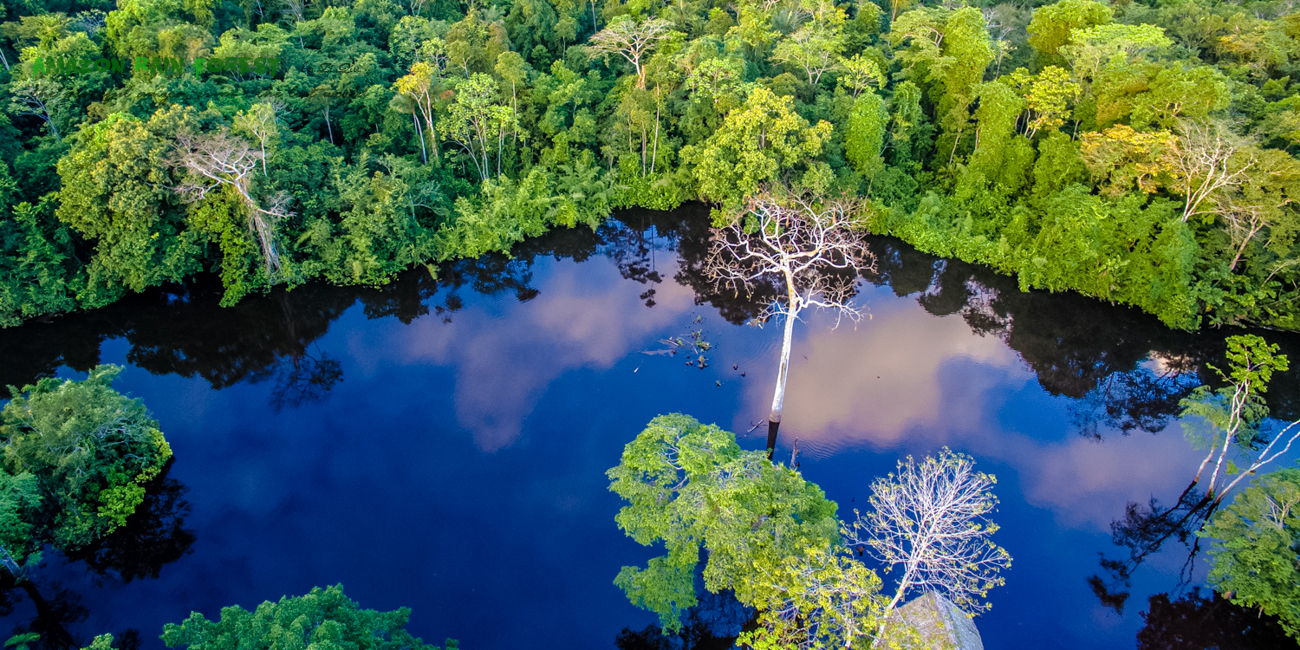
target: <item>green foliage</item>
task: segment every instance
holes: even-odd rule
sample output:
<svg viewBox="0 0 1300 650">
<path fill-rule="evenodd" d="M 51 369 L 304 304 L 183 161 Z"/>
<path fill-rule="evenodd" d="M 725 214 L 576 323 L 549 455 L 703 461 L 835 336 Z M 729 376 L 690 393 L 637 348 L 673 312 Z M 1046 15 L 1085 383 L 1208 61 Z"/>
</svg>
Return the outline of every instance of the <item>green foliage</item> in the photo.
<svg viewBox="0 0 1300 650">
<path fill-rule="evenodd" d="M 1225 373 L 1214 365 L 1208 365 L 1225 385 L 1217 389 L 1201 385 L 1180 402 L 1185 434 L 1197 449 L 1211 449 L 1224 445 L 1224 435 L 1232 436 L 1231 444 L 1249 450 L 1262 437 L 1260 426 L 1269 413 L 1263 396 L 1274 372 L 1285 372 L 1289 366 L 1288 358 L 1278 353 L 1278 344 L 1270 344 L 1257 335 L 1238 335 L 1228 337 L 1226 357 L 1229 361 L 1229 371 Z"/>
<path fill-rule="evenodd" d="M 836 507 L 816 485 L 807 482 L 794 470 L 770 463 L 764 453 L 741 451 L 733 434 L 713 425 L 703 425 L 687 415 L 675 414 L 656 417 L 637 438 L 626 446 L 620 464 L 608 471 L 612 490 L 628 502 L 615 517 L 620 528 L 643 546 L 663 542 L 668 553 L 651 560 L 646 568 L 624 567 L 615 581 L 634 604 L 657 612 L 665 629 L 679 629 L 681 612 L 696 603 L 693 576 L 703 548 L 709 551 L 703 574 L 705 587 L 713 592 L 731 588 L 742 603 L 753 604 L 765 595 L 750 577 L 755 566 L 778 567 L 785 559 L 802 553 L 806 548 L 827 549 L 837 537 Z"/>
<path fill-rule="evenodd" d="M 245 650 L 269 650 L 277 648 L 305 648 L 309 650 L 451 650 L 460 646 L 455 640 L 447 639 L 445 648 L 426 644 L 405 630 L 411 611 L 405 608 L 389 612 L 361 609 L 344 595 L 342 585 L 325 588 L 316 587 L 308 594 L 296 597 L 282 597 L 277 603 L 263 602 L 252 613 L 236 605 L 223 608 L 218 621 L 209 621 L 200 613 L 194 612 L 181 624 L 166 624 L 161 638 L 167 647 L 191 650 L 215 650 L 229 648 Z M 113 640 L 110 634 L 95 638 L 97 645 L 103 638 L 105 646 Z"/>
<path fill-rule="evenodd" d="M 1235 9 L 1198 0 L 1157 5 L 1065 0 L 1032 8 L 1007 3 L 982 9 L 927 0 L 851 5 L 815 0 L 724 6 L 693 0 L 663 4 L 504 0 L 492 6 L 381 0 L 294 4 L 244 14 L 211 0 L 123 0 L 98 21 L 37 0 L 7 6 L 0 29 L 9 52 L 0 100 L 0 325 L 107 304 L 131 292 L 213 271 L 223 279 L 225 305 L 278 284 L 292 286 L 313 280 L 379 286 L 412 265 L 509 248 L 551 228 L 596 224 L 617 207 L 668 208 L 696 198 L 722 205 L 725 216 L 763 187 L 785 186 L 801 192 L 863 190 L 881 207 L 877 226 L 929 251 L 980 262 L 1021 277 L 1021 286 L 1071 290 L 1143 308 L 1175 327 L 1250 324 L 1300 330 L 1300 182 L 1297 17 L 1255 0 Z M 138 57 L 177 59 L 278 58 L 280 71 L 153 75 L 146 71 L 35 75 L 34 59 Z M 178 140 L 216 135 L 251 148 L 222 178 L 202 177 L 180 161 Z M 1191 160 L 1206 151 L 1192 137 L 1209 124 L 1233 152 L 1196 170 Z M 1217 187 L 1205 169 L 1231 169 L 1240 179 Z M 1190 201 L 1181 225 L 1164 223 L 1172 203 Z"/>
<path fill-rule="evenodd" d="M 118 366 L 97 366 L 82 382 L 47 378 L 20 390 L 12 389 L 12 397 L 0 413 L 0 441 L 4 442 L 3 470 L 19 480 L 25 475 L 36 477 L 42 508 L 27 521 L 32 535 L 25 547 L 34 550 L 47 541 L 61 549 L 78 549 L 120 528 L 143 500 L 144 486 L 158 474 L 172 456 L 171 448 L 140 400 L 130 399 L 113 390 L 112 383 L 121 370 Z"/>
<path fill-rule="evenodd" d="M 1070 41 L 1073 30 L 1084 29 L 1108 23 L 1112 20 L 1112 9 L 1105 4 L 1091 0 L 1060 0 L 1059 2 L 1042 6 L 1034 10 L 1032 18 L 1027 28 L 1029 45 L 1041 55 L 1051 56 L 1057 54 L 1060 48 Z"/>
<path fill-rule="evenodd" d="M 185 228 L 183 213 L 168 188 L 177 184 L 166 158 L 169 154 L 169 141 L 182 129 L 192 128 L 195 118 L 192 111 L 178 108 L 143 120 L 127 114 L 116 114 L 77 133 L 71 151 L 59 161 L 58 171 L 63 183 L 57 211 L 59 221 L 96 247 L 86 270 L 86 288 L 80 300 L 88 307 L 101 306 L 119 298 L 126 290 L 140 291 L 163 282 L 177 282 L 202 268 L 196 259 L 203 251 L 193 232 Z"/>
<path fill-rule="evenodd" d="M 721 128 L 698 147 L 688 147 L 682 157 L 695 165 L 695 173 L 701 197 L 731 206 L 739 205 L 744 198 L 756 194 L 762 184 L 779 182 L 795 173 L 809 168 L 809 162 L 821 153 L 833 130 L 830 122 L 820 121 L 814 126 L 794 111 L 793 98 L 779 97 L 766 88 L 756 88 L 741 107 L 731 112 L 726 118 Z"/>
<path fill-rule="evenodd" d="M 754 580 L 758 596 L 755 603 L 758 611 L 758 628 L 743 633 L 738 640 L 738 646 L 762 650 L 776 650 L 794 647 L 830 648 L 867 646 L 884 618 L 885 600 L 880 596 L 881 580 L 876 574 L 854 559 L 843 549 L 830 550 L 810 548 L 804 554 L 787 557 L 774 567 L 758 564 Z M 892 643 L 884 647 L 898 647 Z"/>
<path fill-rule="evenodd" d="M 885 140 L 885 129 L 888 118 L 883 99 L 872 91 L 866 90 L 860 94 L 854 103 L 845 138 L 846 155 L 857 171 L 869 180 L 883 169 L 884 163 L 882 152 Z"/>
<path fill-rule="evenodd" d="M 1282 469 L 1262 476 L 1249 488 L 1237 494 L 1232 503 L 1217 512 L 1197 535 L 1214 540 L 1210 550 L 1213 565 L 1208 578 L 1216 590 L 1228 596 L 1234 604 L 1258 609 L 1265 614 L 1276 616 L 1288 635 L 1300 639 L 1300 567 L 1296 561 L 1300 544 L 1300 469 Z"/>
<path fill-rule="evenodd" d="M 33 521 L 37 515 L 42 498 L 36 477 L 26 472 L 14 476 L 0 468 L 0 563 L 16 577 L 20 577 L 26 565 L 38 562 L 40 555 L 36 548 Z"/>
</svg>

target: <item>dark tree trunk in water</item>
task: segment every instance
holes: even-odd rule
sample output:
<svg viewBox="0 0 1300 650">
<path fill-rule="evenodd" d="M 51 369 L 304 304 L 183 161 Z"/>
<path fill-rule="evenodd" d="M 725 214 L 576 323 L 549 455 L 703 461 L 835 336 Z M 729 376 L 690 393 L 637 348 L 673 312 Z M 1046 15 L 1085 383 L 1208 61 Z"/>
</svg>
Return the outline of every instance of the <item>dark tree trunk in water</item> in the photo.
<svg viewBox="0 0 1300 650">
<path fill-rule="evenodd" d="M 775 421 L 769 420 L 767 440 L 767 457 L 770 461 L 772 459 L 778 435 L 778 431 L 780 424 L 779 418 Z"/>
</svg>

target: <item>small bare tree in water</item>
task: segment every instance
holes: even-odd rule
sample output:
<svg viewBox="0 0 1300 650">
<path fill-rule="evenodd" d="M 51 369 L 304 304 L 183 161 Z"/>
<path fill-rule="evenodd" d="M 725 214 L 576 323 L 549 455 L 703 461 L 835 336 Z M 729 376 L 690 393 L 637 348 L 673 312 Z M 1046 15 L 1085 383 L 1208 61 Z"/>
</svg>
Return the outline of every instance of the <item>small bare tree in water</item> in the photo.
<svg viewBox="0 0 1300 650">
<path fill-rule="evenodd" d="M 1231 364 L 1228 374 L 1210 365 L 1227 386 L 1214 390 L 1202 385 L 1183 401 L 1183 416 L 1192 420 L 1184 424 L 1187 435 L 1196 447 L 1209 449 L 1192 482 L 1195 487 L 1204 479 L 1205 470 L 1213 465 L 1205 485 L 1206 497 L 1216 505 L 1239 483 L 1262 467 L 1285 455 L 1300 436 L 1300 420 L 1286 427 L 1270 438 L 1261 428 L 1269 412 L 1263 396 L 1274 372 L 1285 372 L 1288 368 L 1288 357 L 1277 353 L 1278 347 L 1255 335 L 1228 336 L 1226 355 Z M 1230 457 L 1234 449 L 1240 452 L 1236 463 Z M 1220 479 L 1227 483 L 1220 490 Z M 1237 475 L 1229 483 L 1229 474 Z"/>
<path fill-rule="evenodd" d="M 1274 372 L 1286 372 L 1290 364 L 1286 356 L 1278 353 L 1280 347 L 1252 334 L 1226 337 L 1228 372 L 1208 364 L 1224 385 L 1216 389 L 1202 385 L 1181 401 L 1184 432 L 1195 448 L 1207 450 L 1193 478 L 1172 507 L 1162 506 L 1153 497 L 1148 504 L 1128 503 L 1124 518 L 1111 523 L 1113 543 L 1128 550 L 1128 559 L 1101 559 L 1101 565 L 1112 578 L 1109 583 L 1096 574 L 1087 580 L 1102 603 L 1120 612 L 1129 595 L 1130 578 L 1147 557 L 1158 552 L 1170 538 L 1188 545 L 1189 552 L 1180 575 L 1180 585 L 1192 579 L 1200 538 L 1196 536 L 1231 491 L 1270 464 L 1287 456 L 1300 437 L 1300 419 L 1284 426 L 1268 419 L 1269 410 L 1263 397 Z"/>
<path fill-rule="evenodd" d="M 259 243 L 268 276 L 278 272 L 281 266 L 275 242 L 275 228 L 278 221 L 293 214 L 288 210 L 290 199 L 288 193 L 280 193 L 269 198 L 265 205 L 254 197 L 253 174 L 264 155 L 245 140 L 225 131 L 203 135 L 181 134 L 177 137 L 177 151 L 174 163 L 192 173 L 187 181 L 176 189 L 177 193 L 191 201 L 202 200 L 212 191 L 223 187 L 231 189 L 238 195 L 246 211 L 249 227 Z"/>
<path fill-rule="evenodd" d="M 967 613 L 986 611 L 990 605 L 978 601 L 992 588 L 1005 583 L 998 571 L 1011 565 L 1011 556 L 989 539 L 1000 527 L 986 518 L 996 508 L 997 500 L 991 491 L 996 481 L 993 476 L 975 471 L 973 458 L 944 449 L 937 457 L 927 457 L 918 463 L 911 457 L 899 462 L 897 473 L 877 479 L 872 485 L 871 513 L 858 513 L 854 522 L 843 529 L 846 543 L 868 553 L 888 567 L 902 567 L 894 597 L 883 610 L 880 639 L 889 614 L 913 591 L 938 591 Z"/>
<path fill-rule="evenodd" d="M 704 266 L 705 274 L 722 287 L 753 295 L 758 286 L 767 285 L 777 289 L 775 299 L 756 319 L 760 324 L 777 315 L 784 317 L 783 345 L 770 413 L 767 446 L 770 458 L 775 445 L 782 414 L 792 341 L 793 325 L 803 310 L 810 307 L 835 310 L 838 320 L 847 318 L 856 322 L 862 318 L 864 312 L 853 304 L 859 272 L 874 267 L 874 257 L 864 245 L 865 219 L 862 203 L 850 198 L 831 200 L 821 198 L 781 197 L 765 193 L 751 199 L 745 208 L 745 216 L 727 227 L 714 229 L 711 249 Z"/>
</svg>

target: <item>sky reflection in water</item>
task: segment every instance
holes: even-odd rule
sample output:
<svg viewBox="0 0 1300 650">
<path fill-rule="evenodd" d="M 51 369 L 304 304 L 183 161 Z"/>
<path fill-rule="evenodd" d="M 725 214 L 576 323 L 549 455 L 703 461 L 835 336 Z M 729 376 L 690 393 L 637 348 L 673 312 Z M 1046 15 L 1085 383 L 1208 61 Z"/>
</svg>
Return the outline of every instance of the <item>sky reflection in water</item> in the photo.
<svg viewBox="0 0 1300 650">
<path fill-rule="evenodd" d="M 159 567 L 159 578 L 124 582 L 86 572 L 85 564 L 53 559 L 35 575 L 44 598 L 83 606 L 64 626 L 85 643 L 96 633 L 138 628 L 145 648 L 157 648 L 161 627 L 197 610 L 213 618 L 225 604 L 246 606 L 339 581 L 364 608 L 412 608 L 411 631 L 427 640 L 457 637 L 468 650 L 526 647 L 612 647 L 621 628 L 641 629 L 652 622 L 611 584 L 619 568 L 658 554 L 623 537 L 612 521 L 619 504 L 603 474 L 653 415 L 679 410 L 743 433 L 766 417 L 779 342 L 777 328 L 736 327 L 748 308 L 723 296 L 695 297 L 701 215 L 684 214 L 660 228 L 675 238 L 641 242 L 628 230 L 605 229 L 605 243 L 585 235 L 474 268 L 448 269 L 440 288 L 428 277 L 408 276 L 384 295 L 327 287 L 256 298 L 233 310 L 201 311 L 207 295 L 162 298 L 128 307 L 141 317 L 133 326 L 111 311 L 0 333 L 0 350 L 21 350 L 19 340 L 52 342 L 48 351 L 5 354 L 5 380 L 94 363 L 86 348 L 102 338 L 101 361 L 131 364 L 118 387 L 146 400 L 170 438 L 177 457 L 168 477 L 188 488 L 185 527 L 196 536 L 188 555 Z M 1174 422 L 1148 417 L 1148 431 L 1119 435 L 1114 413 L 1093 437 L 1080 435 L 1080 415 L 1112 407 L 1126 415 L 1153 398 L 1117 389 L 1115 377 L 1156 376 L 1138 365 L 1150 349 L 1213 360 L 1223 337 L 1169 334 L 1143 317 L 1074 297 L 1014 293 L 1014 285 L 965 266 L 946 265 L 881 241 L 882 273 L 862 289 L 872 319 L 835 328 L 827 315 L 813 315 L 797 327 L 780 456 L 798 437 L 803 473 L 839 502 L 843 518 L 865 502 L 871 478 L 890 471 L 898 457 L 950 447 L 970 454 L 999 478 L 998 540 L 1016 558 L 1005 587 L 992 591 L 993 612 L 977 620 L 987 647 L 1132 647 L 1148 595 L 1174 589 L 1187 552 L 1175 542 L 1136 571 L 1122 614 L 1100 603 L 1086 579 L 1100 572 L 1097 553 L 1118 556 L 1109 527 L 1129 502 L 1174 501 L 1200 462 Z M 694 327 L 714 345 L 708 369 L 687 368 L 684 357 L 649 354 Z M 288 375 L 321 362 L 342 374 L 294 397 Z M 6 629 L 30 623 L 34 606 L 11 591 Z M 741 437 L 743 446 L 761 447 L 762 430 Z M 1083 317 L 1115 318 L 1110 328 Z M 1274 411 L 1295 408 L 1280 397 Z M 685 262 L 669 249 L 680 242 Z"/>
</svg>

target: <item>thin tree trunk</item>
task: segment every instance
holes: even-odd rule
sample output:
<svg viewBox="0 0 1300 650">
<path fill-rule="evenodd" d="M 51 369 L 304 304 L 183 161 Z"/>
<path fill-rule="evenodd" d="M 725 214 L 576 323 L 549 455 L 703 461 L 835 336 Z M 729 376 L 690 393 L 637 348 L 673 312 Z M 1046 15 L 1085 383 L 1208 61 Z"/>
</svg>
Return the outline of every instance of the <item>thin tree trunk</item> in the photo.
<svg viewBox="0 0 1300 650">
<path fill-rule="evenodd" d="M 886 632 L 889 622 L 889 618 L 895 610 L 903 598 L 911 582 L 906 573 L 904 577 L 900 582 L 898 589 L 890 603 L 882 611 L 880 627 L 878 628 L 876 638 L 870 648 L 877 648 L 884 641 Z"/>
<path fill-rule="evenodd" d="M 653 150 L 650 171 L 652 175 L 655 171 L 657 158 L 658 135 L 660 126 L 660 108 L 657 102 L 656 109 L 656 126 L 654 134 Z"/>
<path fill-rule="evenodd" d="M 324 110 L 325 117 L 327 124 L 327 132 L 328 132 L 331 144 L 334 144 L 333 140 L 332 127 L 329 114 L 329 107 L 327 103 Z"/>
<path fill-rule="evenodd" d="M 425 138 L 423 134 L 423 130 L 420 125 L 419 121 L 414 112 L 412 114 L 413 118 L 413 122 L 416 128 L 418 136 L 421 142 L 423 163 L 427 165 L 428 163 L 427 151 L 426 147 Z"/>
<path fill-rule="evenodd" d="M 9 552 L 2 546 L 0 546 L 0 563 L 13 575 L 15 579 L 21 579 L 22 574 L 22 570 Z"/>
</svg>

